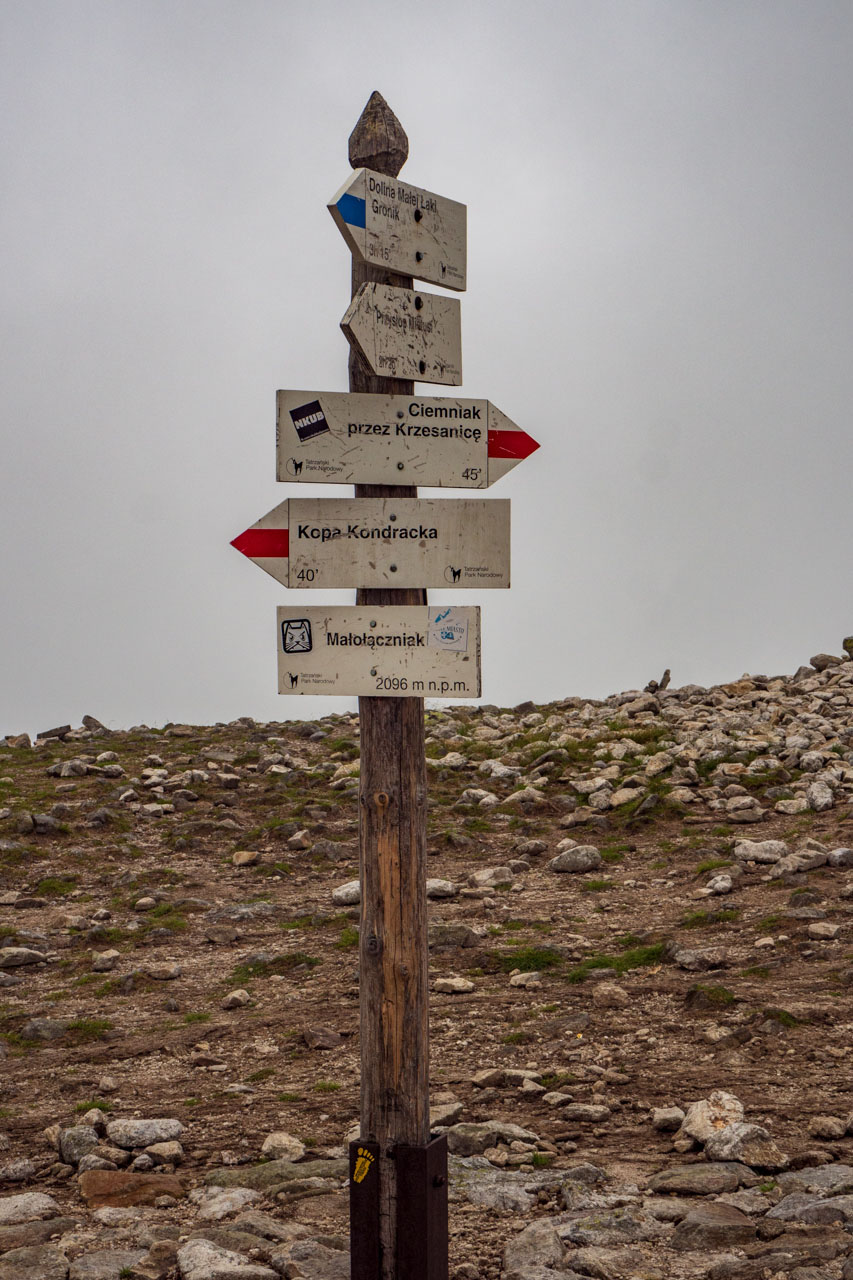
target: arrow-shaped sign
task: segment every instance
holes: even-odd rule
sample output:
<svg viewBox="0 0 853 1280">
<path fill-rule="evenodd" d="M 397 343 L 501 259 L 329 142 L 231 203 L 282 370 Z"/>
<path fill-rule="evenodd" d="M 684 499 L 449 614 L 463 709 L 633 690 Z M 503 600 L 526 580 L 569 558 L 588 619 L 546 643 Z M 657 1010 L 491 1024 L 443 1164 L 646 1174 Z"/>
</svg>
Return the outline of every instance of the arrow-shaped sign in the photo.
<svg viewBox="0 0 853 1280">
<path fill-rule="evenodd" d="M 391 396 L 284 389 L 277 393 L 277 480 L 286 482 L 359 484 L 369 483 L 479 489 L 488 487 L 538 448 L 538 443 L 487 400 Z"/>
<path fill-rule="evenodd" d="M 287 587 L 341 588 L 346 587 L 442 587 L 509 588 L 510 540 L 510 501 L 503 499 L 286 499 L 285 500 L 232 542 L 233 546 Z"/>
<path fill-rule="evenodd" d="M 341 321 L 341 328 L 372 371 L 379 376 L 409 379 L 455 386 L 462 383 L 461 329 L 460 306 L 458 300 L 382 284 L 370 283 L 361 286 Z"/>
<path fill-rule="evenodd" d="M 333 198 L 328 207 L 352 252 L 364 262 L 458 291 L 465 291 L 466 284 L 467 206 L 390 177 L 363 168 L 356 171 Z"/>
</svg>

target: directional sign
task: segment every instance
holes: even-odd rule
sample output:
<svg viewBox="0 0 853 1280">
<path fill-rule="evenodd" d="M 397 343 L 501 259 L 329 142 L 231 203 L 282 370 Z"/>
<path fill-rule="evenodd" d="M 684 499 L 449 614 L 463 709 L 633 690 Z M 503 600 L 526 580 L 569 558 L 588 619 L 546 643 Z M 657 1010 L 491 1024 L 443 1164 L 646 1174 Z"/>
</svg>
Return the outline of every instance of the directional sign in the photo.
<svg viewBox="0 0 853 1280">
<path fill-rule="evenodd" d="M 471 698 L 480 696 L 480 612 L 478 607 L 418 606 L 387 606 L 373 609 L 353 606 L 297 608 L 278 607 L 277 630 L 279 694 L 331 694 L 361 696 Z"/>
<path fill-rule="evenodd" d="M 316 588 L 369 587 L 509 588 L 510 542 L 510 501 L 501 499 L 313 499 L 287 499 L 231 543 L 285 586 Z"/>
<path fill-rule="evenodd" d="M 286 482 L 360 484 L 369 483 L 481 489 L 489 486 L 539 447 L 536 441 L 487 400 L 411 397 L 291 390 L 277 392 L 277 480 Z"/>
<path fill-rule="evenodd" d="M 466 287 L 467 206 L 390 177 L 365 169 L 358 169 L 333 198 L 328 207 L 352 252 L 364 262 L 437 284 L 452 290 L 464 291 Z"/>
<path fill-rule="evenodd" d="M 361 286 L 342 319 L 341 326 L 349 341 L 362 356 L 371 370 L 377 375 L 459 386 L 462 380 L 460 304 L 456 299 L 371 282 Z"/>
</svg>

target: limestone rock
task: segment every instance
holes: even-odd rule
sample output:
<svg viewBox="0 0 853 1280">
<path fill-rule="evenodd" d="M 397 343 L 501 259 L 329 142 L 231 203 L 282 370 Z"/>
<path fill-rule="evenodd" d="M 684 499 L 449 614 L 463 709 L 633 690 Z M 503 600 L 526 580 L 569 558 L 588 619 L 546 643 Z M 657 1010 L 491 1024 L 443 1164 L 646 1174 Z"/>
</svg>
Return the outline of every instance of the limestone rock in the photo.
<svg viewBox="0 0 853 1280">
<path fill-rule="evenodd" d="M 52 1196 L 40 1192 L 28 1192 L 0 1198 L 0 1226 L 15 1224 L 58 1217 L 61 1213 L 61 1207 Z"/>
<path fill-rule="evenodd" d="M 167 1118 L 145 1119 L 133 1119 L 127 1118 L 114 1120 L 107 1125 L 107 1136 L 112 1143 L 121 1148 L 128 1149 L 144 1148 L 156 1143 L 180 1139 L 184 1126 L 176 1119 Z"/>
<path fill-rule="evenodd" d="M 511 1123 L 495 1120 L 478 1123 L 458 1123 L 447 1129 L 448 1150 L 454 1155 L 467 1156 L 482 1154 L 487 1148 L 496 1146 L 499 1141 L 509 1143 L 515 1140 L 534 1143 L 538 1141 L 537 1136 L 530 1131 Z"/>
<path fill-rule="evenodd" d="M 751 861 L 764 864 L 774 864 L 789 853 L 788 845 L 784 841 L 774 840 L 757 841 L 741 840 L 736 843 L 734 850 L 734 857 L 740 861 Z"/>
<path fill-rule="evenodd" d="M 0 1257 L 0 1280 L 67 1280 L 69 1269 L 68 1258 L 58 1249 L 48 1244 L 10 1250 Z"/>
<path fill-rule="evenodd" d="M 788 1158 L 776 1145 L 768 1131 L 760 1126 L 742 1122 L 735 1122 L 710 1134 L 705 1143 L 705 1152 L 707 1159 L 715 1161 L 737 1161 L 755 1168 L 771 1171 L 783 1170 L 788 1164 Z"/>
<path fill-rule="evenodd" d="M 507 1244 L 504 1253 L 503 1265 L 507 1280 L 525 1280 L 532 1267 L 548 1267 L 560 1269 L 566 1256 L 566 1250 L 556 1230 L 546 1218 L 532 1223 L 525 1228 Z"/>
<path fill-rule="evenodd" d="M 124 1275 L 146 1256 L 147 1250 L 143 1249 L 134 1250 L 102 1250 L 82 1256 L 71 1264 L 68 1280 L 116 1280 L 119 1276 Z"/>
<path fill-rule="evenodd" d="M 180 1247 L 177 1254 L 178 1266 L 182 1280 L 279 1280 L 279 1274 L 269 1267 L 251 1261 L 247 1258 L 203 1239 L 192 1239 Z"/>
<path fill-rule="evenodd" d="M 78 1183 L 80 1191 L 90 1208 L 117 1207 L 154 1204 L 159 1197 L 167 1195 L 176 1198 L 183 1198 L 185 1192 L 179 1177 L 163 1173 L 153 1174 L 116 1171 L 92 1170 L 81 1174 Z"/>
<path fill-rule="evenodd" d="M 678 1250 L 705 1250 L 727 1248 L 739 1248 L 755 1238 L 756 1229 L 748 1216 L 732 1205 L 717 1202 L 700 1204 L 690 1210 L 677 1226 L 671 1240 L 671 1247 Z"/>
<path fill-rule="evenodd" d="M 298 1161 L 305 1155 L 306 1149 L 303 1143 L 292 1135 L 284 1131 L 277 1131 L 269 1134 L 265 1139 L 261 1149 L 263 1155 L 275 1160 L 282 1159 L 293 1161 Z"/>
<path fill-rule="evenodd" d="M 579 845 L 572 848 L 564 850 L 548 862 L 548 868 L 555 872 L 574 873 L 584 873 L 597 869 L 602 866 L 603 861 L 599 851 L 596 847 L 589 845 Z"/>
<path fill-rule="evenodd" d="M 469 994 L 475 990 L 475 984 L 470 980 L 457 976 L 450 976 L 437 979 L 433 985 L 433 990 L 439 994 Z"/>
</svg>

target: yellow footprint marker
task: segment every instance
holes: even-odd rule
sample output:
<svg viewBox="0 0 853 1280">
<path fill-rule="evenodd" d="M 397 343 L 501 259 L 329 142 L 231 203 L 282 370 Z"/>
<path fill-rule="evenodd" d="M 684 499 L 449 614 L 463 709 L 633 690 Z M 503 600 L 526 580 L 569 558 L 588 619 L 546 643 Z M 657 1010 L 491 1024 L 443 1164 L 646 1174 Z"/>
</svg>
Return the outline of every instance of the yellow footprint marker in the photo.
<svg viewBox="0 0 853 1280">
<path fill-rule="evenodd" d="M 374 1160 L 374 1156 L 369 1150 L 359 1147 L 357 1153 L 357 1159 L 353 1175 L 353 1179 L 356 1184 L 362 1182 L 368 1173 Z"/>
</svg>

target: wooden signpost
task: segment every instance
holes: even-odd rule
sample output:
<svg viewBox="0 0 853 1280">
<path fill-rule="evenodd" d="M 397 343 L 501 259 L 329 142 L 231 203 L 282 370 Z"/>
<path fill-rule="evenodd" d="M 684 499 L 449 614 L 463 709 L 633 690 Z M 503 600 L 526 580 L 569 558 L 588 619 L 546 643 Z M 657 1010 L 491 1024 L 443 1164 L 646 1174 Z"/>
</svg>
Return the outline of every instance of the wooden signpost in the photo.
<svg viewBox="0 0 853 1280">
<path fill-rule="evenodd" d="M 367 587 L 424 585 L 457 588 L 509 588 L 510 540 L 510 504 L 508 500 L 484 499 L 287 499 L 233 541 L 234 546 L 285 586 L 313 588 Z"/>
<path fill-rule="evenodd" d="M 426 781 L 423 699 L 480 696 L 480 621 L 478 608 L 428 605 L 425 587 L 509 586 L 509 503 L 491 500 L 418 500 L 416 484 L 485 489 L 539 446 L 489 401 L 415 396 L 413 380 L 458 385 L 462 382 L 459 302 L 413 289 L 413 277 L 462 291 L 466 282 L 465 206 L 397 179 L 408 152 L 407 135 L 381 95 L 373 93 L 348 142 L 353 175 L 328 206 L 352 251 L 352 301 L 341 324 L 350 342 L 349 393 L 278 392 L 277 479 L 302 483 L 354 483 L 356 499 L 287 499 L 232 543 L 286 586 L 358 586 L 355 606 L 277 609 L 279 693 L 358 695 L 361 750 L 359 796 L 361 910 L 359 953 L 361 1081 L 360 1138 L 350 1146 L 351 1280 L 448 1280 L 447 1144 L 429 1130 L 428 953 L 426 895 Z"/>
<path fill-rule="evenodd" d="M 277 392 L 277 480 L 294 483 L 379 483 L 479 489 L 488 487 L 539 447 L 536 441 L 493 404 L 485 400 L 353 394 L 296 390 Z"/>
<path fill-rule="evenodd" d="M 286 695 L 329 694 L 377 697 L 405 697 L 471 698 L 480 696 L 480 628 L 478 607 L 418 606 L 363 608 L 346 606 L 309 608 L 279 607 L 277 615 L 279 692 Z"/>
<path fill-rule="evenodd" d="M 452 385 L 462 384 L 462 374 L 460 303 L 454 299 L 384 284 L 368 283 L 359 288 L 341 321 L 341 327 L 351 344 L 360 354 L 371 371 L 380 376 Z"/>
</svg>

